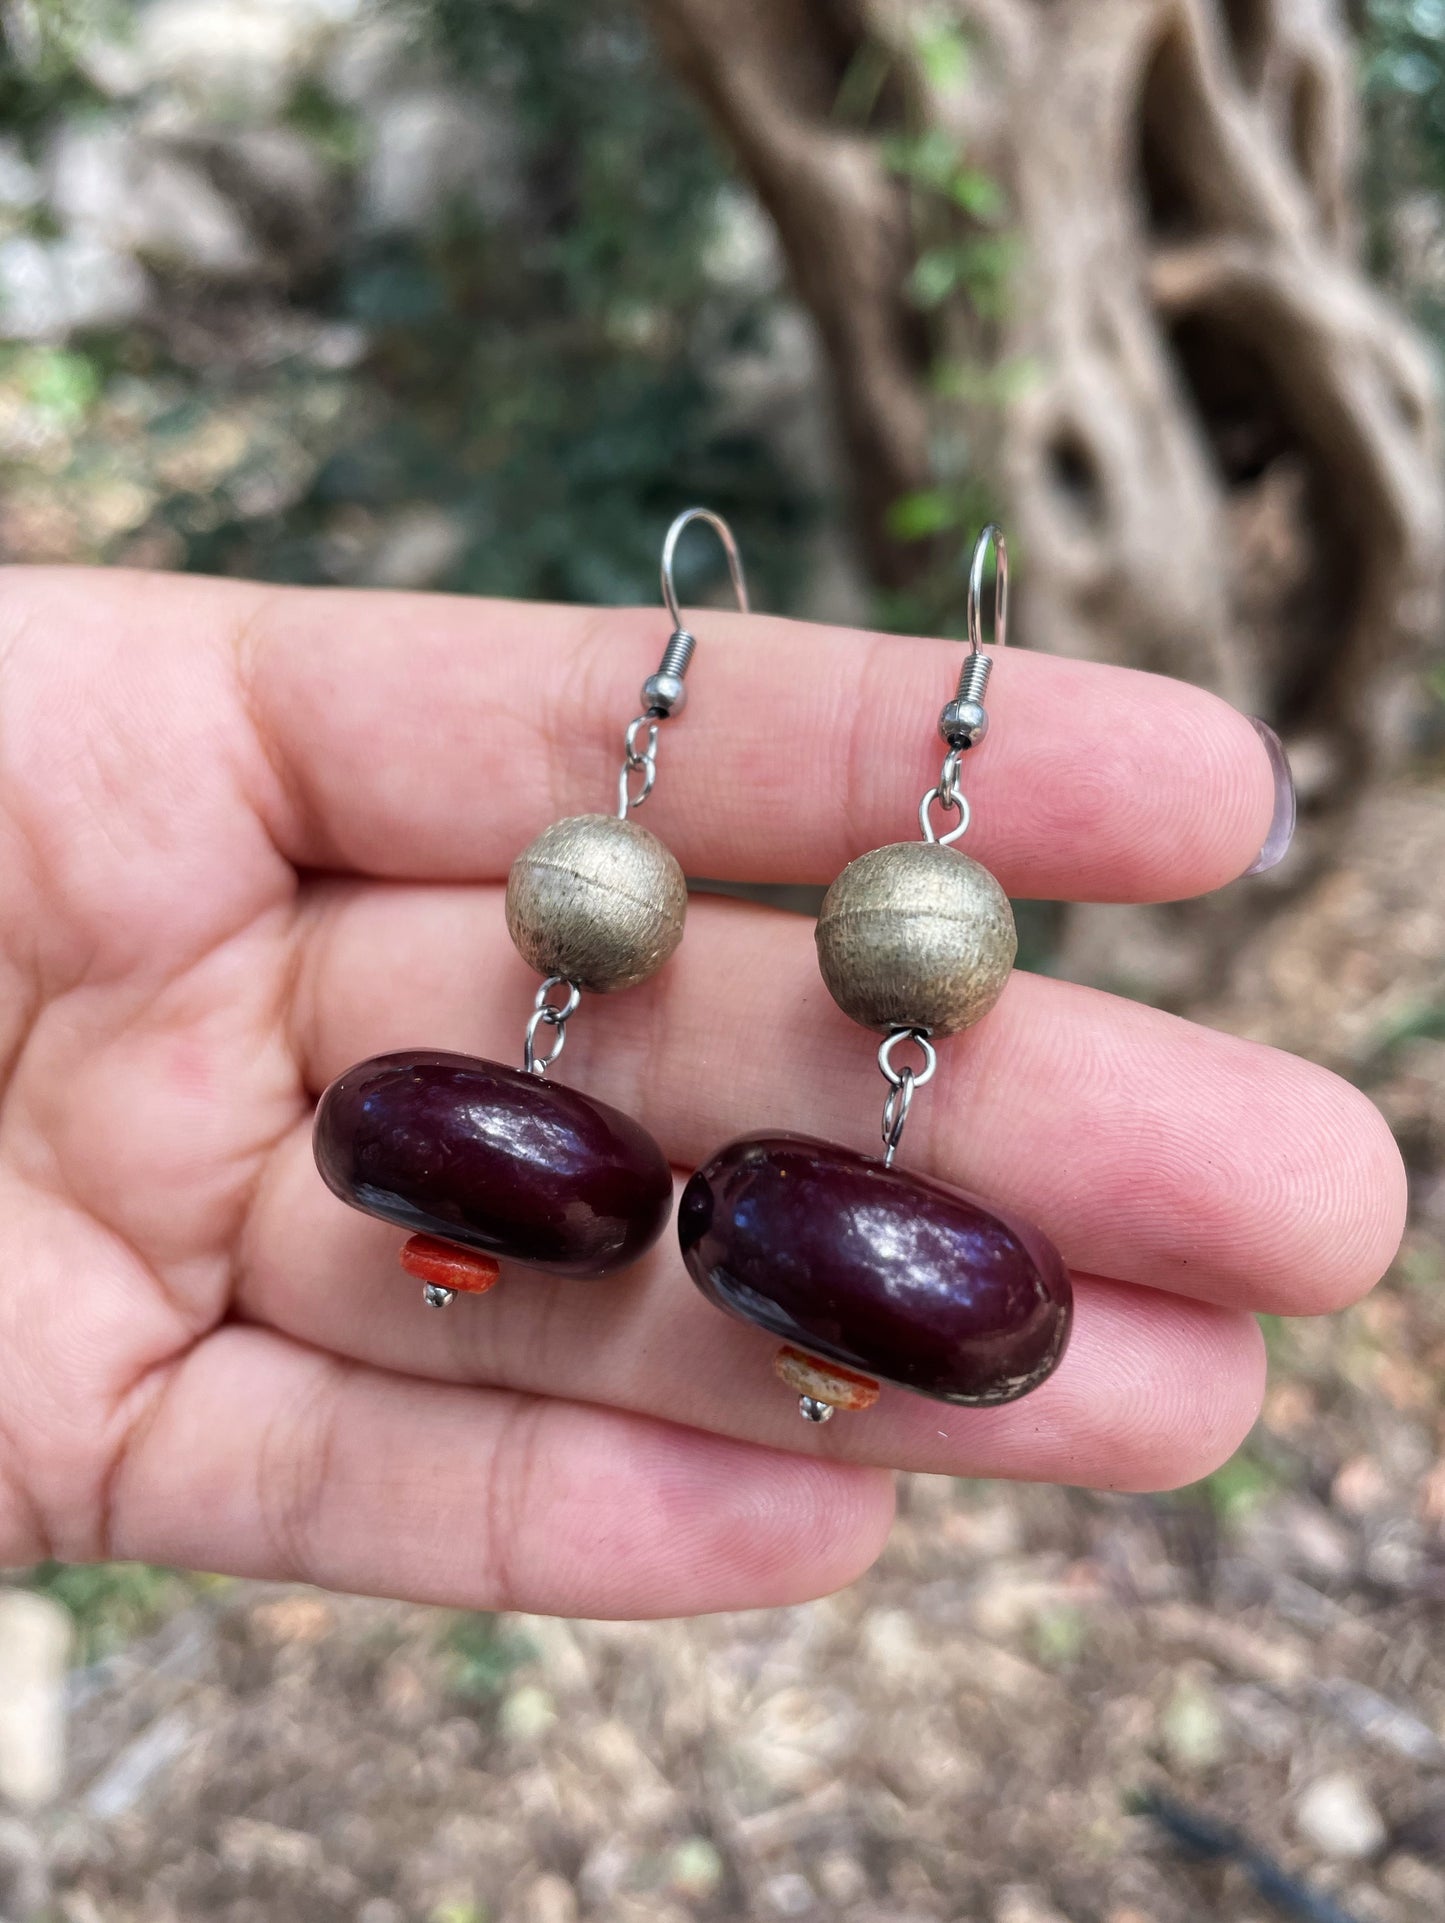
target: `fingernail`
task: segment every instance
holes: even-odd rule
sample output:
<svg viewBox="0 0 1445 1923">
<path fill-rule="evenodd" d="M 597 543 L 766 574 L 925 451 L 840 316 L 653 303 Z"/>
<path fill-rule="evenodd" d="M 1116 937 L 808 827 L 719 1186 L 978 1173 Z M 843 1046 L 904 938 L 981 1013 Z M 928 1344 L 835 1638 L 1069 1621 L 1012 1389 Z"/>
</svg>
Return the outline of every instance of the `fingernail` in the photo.
<svg viewBox="0 0 1445 1923">
<path fill-rule="evenodd" d="M 1286 751 L 1278 735 L 1272 727 L 1260 718 L 1251 716 L 1249 720 L 1265 747 L 1274 781 L 1274 810 L 1266 837 L 1258 856 L 1244 872 L 1246 876 L 1258 875 L 1276 867 L 1288 853 L 1295 831 L 1297 810 L 1295 786 Z"/>
</svg>

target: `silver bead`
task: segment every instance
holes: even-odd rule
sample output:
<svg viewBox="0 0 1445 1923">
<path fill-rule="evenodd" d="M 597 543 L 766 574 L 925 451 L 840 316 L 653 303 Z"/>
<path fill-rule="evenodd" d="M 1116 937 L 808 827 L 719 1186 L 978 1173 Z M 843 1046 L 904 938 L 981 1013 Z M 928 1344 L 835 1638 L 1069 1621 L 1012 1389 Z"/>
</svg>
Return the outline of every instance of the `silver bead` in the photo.
<svg viewBox="0 0 1445 1923">
<path fill-rule="evenodd" d="M 649 676 L 642 686 L 641 698 L 644 711 L 672 717 L 682 712 L 686 701 L 686 687 L 681 674 L 660 671 Z"/>
<path fill-rule="evenodd" d="M 505 905 L 508 929 L 519 952 L 542 975 L 559 977 L 600 994 L 633 985 L 651 976 L 671 956 L 681 939 L 686 908 L 686 883 L 675 857 L 650 831 L 631 821 L 603 815 L 584 815 L 553 823 L 512 863 Z"/>
<path fill-rule="evenodd" d="M 799 1411 L 805 1421 L 814 1424 L 821 1424 L 831 1419 L 834 1412 L 832 1405 L 808 1395 L 802 1395 L 799 1399 Z"/>
<path fill-rule="evenodd" d="M 849 864 L 827 891 L 816 929 L 819 966 L 831 994 L 842 1010 L 861 1025 L 884 1032 L 896 1027 L 918 1027 L 937 1037 L 956 1033 L 978 1021 L 999 999 L 1014 963 L 1017 941 L 1011 906 L 996 878 L 983 866 L 951 848 L 919 840 L 876 848 Z"/>
<path fill-rule="evenodd" d="M 989 726 L 987 712 L 980 701 L 956 699 L 949 702 L 942 711 L 939 722 L 939 733 L 951 748 L 967 748 L 977 745 L 985 736 Z"/>
</svg>

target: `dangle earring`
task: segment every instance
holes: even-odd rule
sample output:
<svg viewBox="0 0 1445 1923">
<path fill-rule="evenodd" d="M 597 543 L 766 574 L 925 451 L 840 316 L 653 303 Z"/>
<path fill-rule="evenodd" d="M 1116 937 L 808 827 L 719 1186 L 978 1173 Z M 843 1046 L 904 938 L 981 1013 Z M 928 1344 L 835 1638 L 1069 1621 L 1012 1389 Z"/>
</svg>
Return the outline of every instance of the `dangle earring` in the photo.
<svg viewBox="0 0 1445 1923">
<path fill-rule="evenodd" d="M 584 991 L 604 994 L 640 983 L 662 967 L 682 939 L 686 883 L 676 858 L 652 833 L 629 818 L 653 793 L 660 726 L 685 706 L 685 674 L 696 644 L 683 627 L 674 582 L 674 557 L 680 535 L 695 520 L 711 526 L 722 542 L 739 608 L 748 613 L 746 586 L 735 541 L 726 523 L 709 509 L 692 508 L 677 517 L 666 535 L 661 564 L 662 592 L 674 628 L 657 671 L 642 686 L 642 711 L 627 727 L 615 815 L 589 814 L 555 822 L 516 858 L 505 891 L 507 927 L 521 955 L 545 977 L 526 1028 L 521 1070 L 459 1054 L 426 1051 L 385 1054 L 351 1067 L 325 1091 L 313 1129 L 315 1160 L 326 1185 L 349 1206 L 414 1232 L 401 1251 L 402 1268 L 422 1281 L 426 1304 L 445 1308 L 458 1292 L 483 1293 L 498 1279 L 498 1258 L 564 1276 L 601 1277 L 637 1259 L 660 1235 L 672 1207 L 670 1164 L 651 1135 L 624 1112 L 543 1077 L 559 1056 Z"/>
<path fill-rule="evenodd" d="M 969 650 L 955 695 L 939 716 L 947 751 L 939 781 L 919 803 L 920 840 L 880 847 L 851 862 L 827 892 L 815 932 L 820 969 L 833 999 L 855 1021 L 884 1035 L 877 1059 L 887 1083 L 880 1158 L 789 1132 L 745 1138 L 725 1146 L 690 1178 L 678 1208 L 678 1235 L 691 1279 L 715 1305 L 785 1341 L 774 1365 L 810 1422 L 872 1406 L 882 1381 L 952 1404 L 989 1407 L 1028 1393 L 1052 1372 L 1064 1353 L 1072 1317 L 1071 1280 L 1057 1251 L 1037 1228 L 955 1188 L 893 1166 L 914 1096 L 936 1073 L 936 1042 L 981 1020 L 1001 996 L 1015 959 L 1016 935 L 1010 903 L 991 871 L 952 848 L 970 824 L 969 804 L 958 786 L 961 759 L 988 731 L 984 696 L 992 662 L 981 646 L 982 583 L 989 546 L 995 549 L 994 644 L 1005 645 L 1008 577 L 1004 536 L 989 525 L 974 548 L 968 595 Z M 942 835 L 934 828 L 933 808 L 958 821 Z"/>
</svg>

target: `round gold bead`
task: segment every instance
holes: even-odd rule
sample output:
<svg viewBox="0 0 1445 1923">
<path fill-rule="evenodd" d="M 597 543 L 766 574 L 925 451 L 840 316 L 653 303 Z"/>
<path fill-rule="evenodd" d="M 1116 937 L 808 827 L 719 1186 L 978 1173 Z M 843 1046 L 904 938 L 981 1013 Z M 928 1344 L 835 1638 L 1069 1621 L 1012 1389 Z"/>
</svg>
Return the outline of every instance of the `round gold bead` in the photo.
<svg viewBox="0 0 1445 1923">
<path fill-rule="evenodd" d="M 1010 903 L 995 877 L 982 865 L 942 844 L 919 841 L 882 846 L 854 860 L 834 881 L 823 902 L 815 934 L 820 968 L 830 993 L 843 1011 L 860 1024 L 881 1031 L 914 1026 L 941 1037 L 959 1032 L 985 1016 L 1001 995 L 1016 956 L 1017 936 Z"/>
<path fill-rule="evenodd" d="M 653 833 L 627 819 L 587 814 L 554 822 L 514 860 L 508 879 L 506 906 L 507 927 L 519 952 L 541 975 L 562 977 L 589 991 L 605 993 L 637 984 L 652 975 L 671 956 L 681 939 L 686 909 L 686 882 L 677 860 Z"/>
</svg>

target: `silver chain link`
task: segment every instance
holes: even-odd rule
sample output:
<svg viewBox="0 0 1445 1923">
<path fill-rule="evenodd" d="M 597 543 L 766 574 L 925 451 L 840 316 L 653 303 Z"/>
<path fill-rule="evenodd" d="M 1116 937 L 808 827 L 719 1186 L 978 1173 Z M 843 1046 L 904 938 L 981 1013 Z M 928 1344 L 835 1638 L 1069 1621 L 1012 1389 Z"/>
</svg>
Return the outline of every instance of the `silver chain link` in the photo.
<svg viewBox="0 0 1445 1923">
<path fill-rule="evenodd" d="M 643 805 L 653 790 L 657 769 L 656 759 L 660 717 L 645 713 L 637 716 L 628 725 L 625 737 L 625 756 L 618 780 L 618 817 L 625 820 L 629 812 Z M 642 778 L 640 789 L 634 792 L 633 776 L 640 773 Z M 638 740 L 645 730 L 646 746 L 639 749 Z"/>
<path fill-rule="evenodd" d="M 565 1045 L 567 1020 L 576 1012 L 581 1000 L 581 991 L 577 984 L 559 976 L 551 976 L 544 981 L 537 992 L 533 1012 L 526 1027 L 524 1049 L 524 1068 L 527 1073 L 541 1077 L 560 1056 Z M 539 1030 L 545 1026 L 555 1031 L 549 1051 L 544 1055 L 537 1052 L 536 1041 Z M 559 1002 L 552 1000 L 553 992 L 559 988 L 566 990 L 564 999 Z"/>
<path fill-rule="evenodd" d="M 970 805 L 958 787 L 961 751 L 953 748 L 945 757 L 938 783 L 927 791 L 920 802 L 918 814 L 921 836 L 925 842 L 949 845 L 958 840 L 968 829 L 971 818 Z M 935 804 L 946 813 L 958 812 L 959 822 L 945 834 L 938 834 L 931 817 L 931 809 Z"/>
<path fill-rule="evenodd" d="M 914 1092 L 932 1079 L 937 1067 L 937 1053 L 925 1029 L 903 1026 L 891 1031 L 880 1046 L 878 1053 L 879 1068 L 890 1085 L 883 1109 L 881 1133 L 886 1149 L 885 1166 L 892 1166 L 910 1110 Z M 892 1058 L 894 1049 L 904 1041 L 913 1043 L 922 1053 L 923 1063 L 919 1070 L 911 1066 L 895 1067 Z"/>
</svg>

